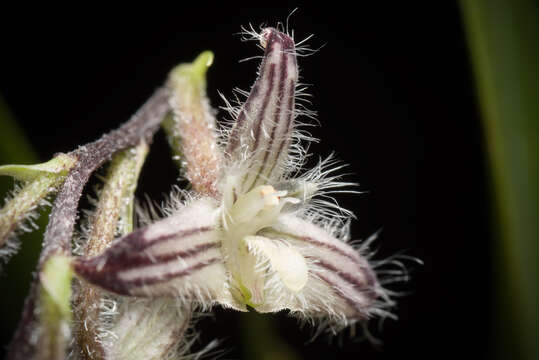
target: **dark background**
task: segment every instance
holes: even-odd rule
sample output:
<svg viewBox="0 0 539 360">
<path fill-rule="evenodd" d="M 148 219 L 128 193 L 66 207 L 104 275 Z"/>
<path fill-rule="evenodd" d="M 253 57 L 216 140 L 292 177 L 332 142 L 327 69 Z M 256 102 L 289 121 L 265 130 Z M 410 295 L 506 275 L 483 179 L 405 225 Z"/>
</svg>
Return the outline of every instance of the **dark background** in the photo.
<svg viewBox="0 0 539 360">
<path fill-rule="evenodd" d="M 257 60 L 238 63 L 240 59 L 262 54 L 254 43 L 243 43 L 237 34 L 241 25 L 283 22 L 296 5 L 301 8 L 289 19 L 298 41 L 314 32 L 311 47 L 326 46 L 314 56 L 299 59 L 303 81 L 309 83 L 320 126 L 311 130 L 322 142 L 311 147 L 316 154 L 327 155 L 333 151 L 348 165 L 349 179 L 360 182 L 364 194 L 339 197 L 341 204 L 355 211 L 359 219 L 353 223 L 353 238 L 364 238 L 383 228 L 376 245 L 380 259 L 400 251 L 423 260 L 424 266 L 413 265 L 411 282 L 395 287 L 408 292 L 395 311 L 400 320 L 387 320 L 379 332 L 374 321 L 370 327 L 383 342 L 381 348 L 343 336 L 341 345 L 334 341 L 330 346 L 324 337 L 308 344 L 311 332 L 307 329 L 300 330 L 295 320 L 280 315 L 272 325 L 303 358 L 360 358 L 364 359 L 429 358 L 446 359 L 487 357 L 489 348 L 491 268 L 490 201 L 482 132 L 465 36 L 457 4 L 439 1 L 420 3 L 385 2 L 378 5 L 360 3 L 356 9 L 333 4 L 321 6 L 268 2 L 241 4 L 234 1 L 222 6 L 199 1 L 199 7 L 148 3 L 123 8 L 44 5 L 4 9 L 1 22 L 0 91 L 42 160 L 95 139 L 125 121 L 166 78 L 168 72 L 176 63 L 191 61 L 201 50 L 212 49 L 216 57 L 208 75 L 208 93 L 215 107 L 223 105 L 217 90 L 231 98 L 233 86 L 248 90 L 255 77 Z M 218 310 L 216 318 L 201 321 L 201 344 L 216 338 L 223 339 L 222 348 L 231 349 L 224 358 L 246 358 L 242 314 Z M 142 176 L 140 194 L 147 193 L 159 201 L 177 178 L 162 134 L 157 135 Z M 10 339 L 13 323 L 2 320 L 0 346 L 5 346 Z M 20 309 L 3 309 L 3 320 Z"/>
</svg>

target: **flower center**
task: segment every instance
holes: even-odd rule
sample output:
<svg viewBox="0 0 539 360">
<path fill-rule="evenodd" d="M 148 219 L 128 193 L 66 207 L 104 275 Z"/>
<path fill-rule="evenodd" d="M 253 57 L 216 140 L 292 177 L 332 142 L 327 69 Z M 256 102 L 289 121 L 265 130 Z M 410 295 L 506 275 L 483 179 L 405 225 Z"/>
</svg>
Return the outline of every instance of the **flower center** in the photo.
<svg viewBox="0 0 539 360">
<path fill-rule="evenodd" d="M 262 304 L 264 300 L 264 288 L 265 282 L 263 269 L 256 268 L 259 261 L 249 250 L 246 242 L 247 238 L 255 235 L 261 230 L 274 224 L 278 217 L 284 205 L 289 202 L 296 203 L 298 199 L 286 197 L 287 191 L 276 191 L 271 185 L 260 185 L 248 192 L 239 196 L 230 208 L 226 210 L 223 221 L 223 250 L 225 254 L 228 268 L 231 274 L 233 282 L 231 291 L 236 300 L 253 307 Z"/>
</svg>

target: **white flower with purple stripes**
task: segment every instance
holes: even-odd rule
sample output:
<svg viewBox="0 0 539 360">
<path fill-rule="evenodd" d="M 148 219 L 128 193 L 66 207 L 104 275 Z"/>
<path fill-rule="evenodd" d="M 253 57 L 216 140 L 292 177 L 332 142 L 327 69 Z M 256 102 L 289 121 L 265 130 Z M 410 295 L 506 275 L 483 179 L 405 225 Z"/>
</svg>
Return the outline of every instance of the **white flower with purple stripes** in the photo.
<svg viewBox="0 0 539 360">
<path fill-rule="evenodd" d="M 312 319 L 326 319 L 337 328 L 378 315 L 388 315 L 387 310 L 393 303 L 380 283 L 366 254 L 367 246 L 356 249 L 346 242 L 349 238 L 347 221 L 351 214 L 325 199 L 331 191 L 350 184 L 338 181 L 331 158 L 298 178 L 293 176 L 304 163 L 305 151 L 301 144 L 307 136 L 298 129 L 296 118 L 300 113 L 295 102 L 298 92 L 297 50 L 291 37 L 273 28 L 268 28 L 256 35 L 265 51 L 258 77 L 243 105 L 232 111 L 236 119 L 231 128 L 223 135 L 216 134 L 210 121 L 204 130 L 212 130 L 205 145 L 197 139 L 190 152 L 186 151 L 187 177 L 193 184 L 193 189 L 168 216 L 117 240 L 102 254 L 92 258 L 77 258 L 74 269 L 81 278 L 110 292 L 127 296 L 154 297 L 172 297 L 207 308 L 216 304 L 242 311 L 252 308 L 260 312 L 275 312 L 286 308 L 293 314 Z M 181 95 L 171 100 L 179 127 L 189 123 Z M 187 146 L 194 138 L 186 138 Z"/>
</svg>

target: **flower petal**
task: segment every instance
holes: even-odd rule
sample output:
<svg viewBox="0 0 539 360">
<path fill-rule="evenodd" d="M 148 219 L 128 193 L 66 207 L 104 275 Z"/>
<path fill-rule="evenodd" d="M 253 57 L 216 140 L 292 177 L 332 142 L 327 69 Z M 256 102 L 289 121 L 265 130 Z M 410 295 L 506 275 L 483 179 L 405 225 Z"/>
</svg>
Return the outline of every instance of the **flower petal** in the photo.
<svg viewBox="0 0 539 360">
<path fill-rule="evenodd" d="M 286 242 L 267 238 L 260 236 L 248 236 L 244 238 L 250 252 L 255 255 L 259 255 L 269 260 L 271 267 L 278 275 L 285 286 L 290 290 L 294 292 L 299 292 L 306 285 L 308 278 L 308 272 L 307 265 L 303 256 Z"/>
<path fill-rule="evenodd" d="M 376 313 L 384 313 L 380 308 L 393 305 L 379 284 L 375 274 L 366 258 L 345 242 L 334 237 L 323 229 L 305 220 L 289 215 L 283 215 L 275 225 L 270 230 L 263 233 L 264 236 L 285 239 L 308 261 L 309 273 L 308 282 L 296 298 L 286 306 L 292 310 L 315 316 L 320 315 L 332 317 L 342 323 L 367 318 Z"/>
<path fill-rule="evenodd" d="M 245 103 L 241 109 L 235 124 L 230 135 L 227 151 L 232 161 L 240 161 L 249 160 L 246 175 L 242 180 L 240 192 L 245 192 L 257 185 L 268 183 L 278 179 L 283 173 L 283 162 L 287 157 L 292 138 L 294 114 L 294 97 L 298 74 L 294 42 L 291 37 L 272 28 L 266 28 L 260 35 L 261 42 L 265 49 L 265 53 L 258 76 Z"/>
<path fill-rule="evenodd" d="M 215 203 L 207 198 L 196 201 L 168 217 L 149 226 L 140 229 L 118 240 L 101 255 L 88 259 L 77 259 L 74 264 L 76 273 L 89 282 L 99 286 L 104 289 L 122 295 L 129 295 L 153 297 L 158 296 L 172 296 L 205 302 L 228 299 L 226 287 L 226 272 L 222 262 L 221 245 L 215 228 L 217 212 Z"/>
<path fill-rule="evenodd" d="M 158 299 L 124 298 L 119 307 L 118 314 L 114 319 L 112 327 L 105 333 L 110 335 L 104 339 L 103 343 L 107 359 L 130 360 L 156 360 L 176 358 L 183 342 L 186 348 L 185 334 L 192 316 L 192 308 L 188 305 L 180 304 L 172 299 L 163 298 Z"/>
</svg>

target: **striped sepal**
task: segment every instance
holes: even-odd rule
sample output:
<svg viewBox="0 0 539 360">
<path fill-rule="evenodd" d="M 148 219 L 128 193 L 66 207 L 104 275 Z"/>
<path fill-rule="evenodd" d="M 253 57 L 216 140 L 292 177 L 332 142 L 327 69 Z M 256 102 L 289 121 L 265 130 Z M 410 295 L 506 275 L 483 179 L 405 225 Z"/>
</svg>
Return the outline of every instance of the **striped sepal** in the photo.
<svg viewBox="0 0 539 360">
<path fill-rule="evenodd" d="M 293 216 L 282 216 L 273 228 L 279 236 L 283 236 L 308 260 L 309 272 L 309 280 L 302 293 L 306 308 L 298 309 L 304 312 L 313 314 L 320 313 L 345 319 L 364 319 L 370 316 L 379 304 L 380 297 L 384 296 L 383 290 L 379 285 L 374 272 L 368 263 L 367 259 L 343 241 L 336 238 L 312 223 Z"/>
<path fill-rule="evenodd" d="M 215 226 L 216 212 L 214 203 L 204 200 L 199 200 L 169 217 L 132 233 L 118 240 L 101 255 L 88 259 L 79 259 L 74 262 L 77 274 L 89 282 L 111 292 L 123 295 L 150 296 L 158 296 L 165 295 L 204 301 L 221 297 L 226 279 L 226 273 L 222 261 L 221 246 Z"/>
<path fill-rule="evenodd" d="M 241 191 L 245 192 L 257 185 L 268 183 L 278 179 L 283 171 L 283 163 L 287 156 L 291 143 L 293 129 L 294 111 L 294 95 L 298 74 L 294 43 L 291 37 L 272 28 L 267 28 L 261 33 L 262 44 L 265 48 L 265 54 L 260 68 L 259 75 L 253 86 L 247 99 L 240 111 L 238 117 L 230 135 L 227 151 L 232 160 L 237 161 L 249 160 L 245 177 L 241 186 Z"/>
</svg>

